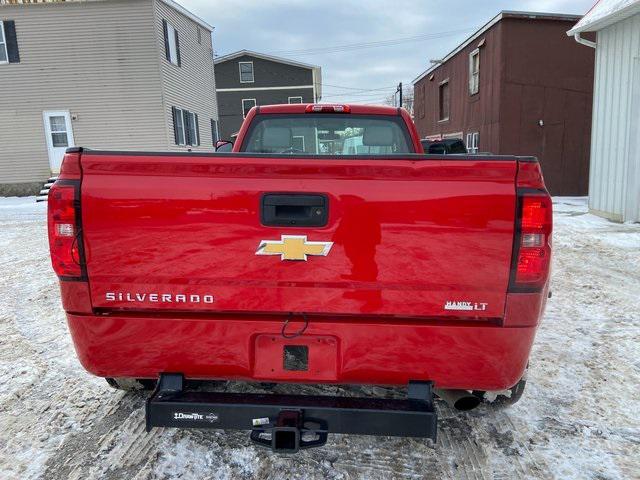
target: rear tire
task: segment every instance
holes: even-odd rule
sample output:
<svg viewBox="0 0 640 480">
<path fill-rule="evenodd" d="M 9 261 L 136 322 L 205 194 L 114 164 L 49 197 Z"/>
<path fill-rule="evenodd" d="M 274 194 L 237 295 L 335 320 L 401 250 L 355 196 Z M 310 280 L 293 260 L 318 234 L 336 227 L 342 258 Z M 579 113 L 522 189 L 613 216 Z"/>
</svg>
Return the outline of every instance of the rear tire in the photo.
<svg viewBox="0 0 640 480">
<path fill-rule="evenodd" d="M 483 403 L 489 407 L 499 409 L 506 408 L 518 402 L 521 398 L 524 392 L 526 385 L 526 379 L 522 378 L 516 385 L 507 390 L 499 393 L 494 397 L 494 392 L 478 391 L 474 391 L 473 393 L 481 398 Z"/>
<path fill-rule="evenodd" d="M 155 388 L 156 382 L 155 380 L 145 379 L 140 379 L 119 377 L 117 378 L 104 378 L 107 382 L 112 388 L 125 391 L 137 391 L 152 390 Z"/>
</svg>

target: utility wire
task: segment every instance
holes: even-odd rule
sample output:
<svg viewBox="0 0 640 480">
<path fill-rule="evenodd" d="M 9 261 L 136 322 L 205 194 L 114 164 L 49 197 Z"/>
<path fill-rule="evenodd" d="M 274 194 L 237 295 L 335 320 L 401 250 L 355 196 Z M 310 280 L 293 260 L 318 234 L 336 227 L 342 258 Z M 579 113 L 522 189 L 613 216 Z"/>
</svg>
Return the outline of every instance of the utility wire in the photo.
<svg viewBox="0 0 640 480">
<path fill-rule="evenodd" d="M 424 41 L 446 37 L 477 30 L 476 27 L 425 34 L 370 42 L 356 43 L 306 49 L 283 50 L 267 52 L 267 53 L 286 56 L 305 55 L 310 55 L 330 53 L 340 53 L 364 49 L 399 45 L 404 43 Z M 215 54 L 216 57 L 227 55 Z"/>
<path fill-rule="evenodd" d="M 273 51 L 269 53 L 288 56 L 291 55 L 308 55 L 330 53 L 338 53 L 363 49 L 398 45 L 404 43 L 422 41 L 450 36 L 475 30 L 475 28 L 460 29 L 427 34 L 418 35 L 409 37 L 401 37 L 393 39 L 389 39 L 380 41 L 355 43 L 351 44 L 336 45 L 332 46 L 306 49 L 288 50 Z"/>
<path fill-rule="evenodd" d="M 366 97 L 379 96 L 386 93 L 384 91 L 371 91 L 367 92 L 366 90 L 362 92 L 354 92 L 342 93 L 336 94 L 332 93 L 325 95 L 324 93 L 322 96 L 323 98 L 342 97 Z M 386 89 L 387 93 L 391 95 L 394 91 L 392 89 Z"/>
<path fill-rule="evenodd" d="M 397 86 L 393 85 L 378 88 L 368 89 L 359 88 L 343 86 L 322 83 L 320 84 L 324 87 L 337 88 L 356 91 L 367 91 L 384 90 L 394 88 Z"/>
</svg>

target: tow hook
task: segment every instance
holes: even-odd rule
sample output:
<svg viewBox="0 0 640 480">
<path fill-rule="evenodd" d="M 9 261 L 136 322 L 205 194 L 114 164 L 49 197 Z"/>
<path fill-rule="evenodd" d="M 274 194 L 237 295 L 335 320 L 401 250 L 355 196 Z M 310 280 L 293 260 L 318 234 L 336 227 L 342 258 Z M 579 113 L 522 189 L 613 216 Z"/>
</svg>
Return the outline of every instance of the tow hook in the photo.
<svg viewBox="0 0 640 480">
<path fill-rule="evenodd" d="M 281 410 L 274 423 L 270 422 L 253 428 L 250 435 L 251 441 L 260 446 L 271 448 L 274 452 L 283 453 L 295 453 L 302 449 L 322 446 L 327 442 L 328 430 L 326 423 L 319 420 L 305 419 L 303 410 Z M 253 424 L 260 423 L 260 419 L 256 419 Z"/>
</svg>

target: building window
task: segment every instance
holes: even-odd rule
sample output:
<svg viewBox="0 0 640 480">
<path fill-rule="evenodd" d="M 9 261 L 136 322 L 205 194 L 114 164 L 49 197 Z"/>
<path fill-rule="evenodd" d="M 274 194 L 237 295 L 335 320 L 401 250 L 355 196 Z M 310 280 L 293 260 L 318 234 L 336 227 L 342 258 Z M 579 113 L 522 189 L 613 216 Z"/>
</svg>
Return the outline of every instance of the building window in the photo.
<svg viewBox="0 0 640 480">
<path fill-rule="evenodd" d="M 240 83 L 254 83 L 254 77 L 253 62 L 239 62 Z"/>
<path fill-rule="evenodd" d="M 201 30 L 199 26 L 196 26 L 197 34 L 197 38 L 198 44 L 201 44 L 202 42 L 202 35 Z"/>
<path fill-rule="evenodd" d="M 6 44 L 5 36 L 4 31 L 4 22 L 0 21 L 0 64 L 8 63 L 8 52 Z"/>
<path fill-rule="evenodd" d="M 449 83 L 448 79 L 440 83 L 439 88 L 439 121 L 445 121 L 449 119 L 450 111 L 450 102 Z"/>
<path fill-rule="evenodd" d="M 479 56 L 480 50 L 476 48 L 469 56 L 469 91 L 470 95 L 478 94 L 479 89 Z"/>
<path fill-rule="evenodd" d="M 65 116 L 49 116 L 49 124 L 52 142 L 52 147 L 68 147 L 68 138 L 67 133 L 66 120 Z"/>
<path fill-rule="evenodd" d="M 299 104 L 303 103 L 303 101 L 302 96 L 296 96 L 292 97 L 288 97 L 288 103 L 291 104 Z"/>
<path fill-rule="evenodd" d="M 181 67 L 181 60 L 179 40 L 179 36 L 177 30 L 169 23 L 165 20 L 163 20 L 163 29 L 165 44 L 165 55 L 168 62 Z"/>
<path fill-rule="evenodd" d="M 479 147 L 479 132 L 473 132 L 467 133 L 466 140 L 466 146 L 468 153 L 474 154 L 478 153 Z"/>
<path fill-rule="evenodd" d="M 174 130 L 174 140 L 176 145 L 185 145 L 185 131 L 184 122 L 183 111 L 172 106 L 172 111 Z"/>
<path fill-rule="evenodd" d="M 15 25 L 15 21 L 4 20 L 6 21 L 0 21 L 0 64 L 19 63 L 19 57 Z"/>
<path fill-rule="evenodd" d="M 291 147 L 294 149 L 301 151 L 299 152 L 304 152 L 305 150 L 305 137 L 303 136 L 292 136 L 292 143 Z"/>
<path fill-rule="evenodd" d="M 215 147 L 215 145 L 219 140 L 219 136 L 218 123 L 215 119 L 211 119 L 211 123 L 212 141 L 213 146 Z"/>
<path fill-rule="evenodd" d="M 187 144 L 194 146 L 200 146 L 200 141 L 199 128 L 198 115 L 192 112 L 184 111 L 182 112 L 186 115 L 187 137 Z"/>
<path fill-rule="evenodd" d="M 242 106 L 243 118 L 246 118 L 246 116 L 250 110 L 252 108 L 256 106 L 256 99 L 242 99 Z"/>
<path fill-rule="evenodd" d="M 176 145 L 185 145 L 196 146 L 200 145 L 199 122 L 198 115 L 192 112 L 174 107 L 172 107 L 173 122 L 174 128 L 174 140 Z"/>
</svg>

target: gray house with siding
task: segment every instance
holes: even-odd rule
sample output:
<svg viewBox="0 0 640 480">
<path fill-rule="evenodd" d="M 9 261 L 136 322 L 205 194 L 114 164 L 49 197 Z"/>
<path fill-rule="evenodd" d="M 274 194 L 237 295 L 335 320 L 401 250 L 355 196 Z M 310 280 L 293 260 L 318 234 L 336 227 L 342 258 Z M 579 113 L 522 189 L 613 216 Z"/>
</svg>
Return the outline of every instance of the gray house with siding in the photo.
<svg viewBox="0 0 640 480">
<path fill-rule="evenodd" d="M 217 138 L 217 111 L 211 34 L 214 28 L 172 0 L 94 0 L 0 5 L 0 155 L 0 195 L 20 195 L 37 193 L 47 179 L 58 172 L 65 149 L 72 146 L 107 149 L 182 151 L 211 151 Z"/>
<path fill-rule="evenodd" d="M 238 131 L 247 112 L 254 106 L 274 104 L 299 103 L 317 103 L 321 98 L 321 67 L 245 50 L 215 58 L 215 69 L 220 125 L 220 138 L 229 139 L 232 134 Z"/>
</svg>

